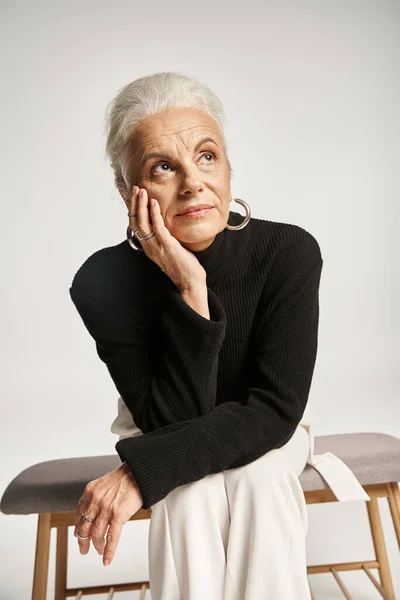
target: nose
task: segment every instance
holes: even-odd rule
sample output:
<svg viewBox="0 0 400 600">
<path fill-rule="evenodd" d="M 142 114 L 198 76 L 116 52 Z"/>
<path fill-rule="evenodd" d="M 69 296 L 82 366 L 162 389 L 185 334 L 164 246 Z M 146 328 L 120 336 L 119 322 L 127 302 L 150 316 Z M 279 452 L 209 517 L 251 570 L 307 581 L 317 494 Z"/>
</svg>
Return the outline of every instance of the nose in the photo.
<svg viewBox="0 0 400 600">
<path fill-rule="evenodd" d="M 204 185 L 201 177 L 196 166 L 192 165 L 193 166 L 186 166 L 182 171 L 182 175 L 180 184 L 179 189 L 179 194 L 183 196 L 189 196 L 197 194 L 199 192 L 203 191 Z"/>
</svg>

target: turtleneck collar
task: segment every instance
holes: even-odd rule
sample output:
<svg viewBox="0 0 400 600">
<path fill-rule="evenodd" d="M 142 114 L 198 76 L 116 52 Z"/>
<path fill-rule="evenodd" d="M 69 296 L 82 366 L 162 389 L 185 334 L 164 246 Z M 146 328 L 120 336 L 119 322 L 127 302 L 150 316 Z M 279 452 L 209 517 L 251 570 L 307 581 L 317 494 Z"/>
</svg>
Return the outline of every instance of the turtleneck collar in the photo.
<svg viewBox="0 0 400 600">
<path fill-rule="evenodd" d="M 237 262 L 242 256 L 246 240 L 248 239 L 250 222 L 246 227 L 240 230 L 233 231 L 225 228 L 216 235 L 212 243 L 206 249 L 199 251 L 191 251 L 195 256 L 208 274 L 222 273 L 230 271 Z M 230 211 L 228 220 L 230 225 L 237 225 L 243 221 L 243 215 Z"/>
<path fill-rule="evenodd" d="M 223 256 L 224 252 L 224 248 L 226 248 L 227 240 L 227 231 L 224 227 L 224 229 L 216 235 L 212 243 L 205 249 L 200 251 L 196 251 L 190 250 L 196 257 L 208 274 L 210 272 L 220 264 L 221 255 Z"/>
<path fill-rule="evenodd" d="M 252 226 L 252 220 L 242 229 L 238 230 L 229 230 L 225 228 L 217 234 L 209 247 L 200 251 L 190 251 L 195 255 L 206 272 L 208 281 L 213 282 L 226 275 L 238 267 L 240 261 L 244 258 L 246 245 L 250 236 L 250 230 Z M 131 249 L 127 240 L 124 243 L 127 249 L 129 256 L 140 255 L 140 260 L 150 261 L 150 267 L 154 267 L 155 270 L 159 270 L 158 265 L 150 260 L 144 252 L 138 253 Z M 230 210 L 228 221 L 230 225 L 237 225 L 243 222 L 243 215 Z M 141 246 L 140 242 L 133 240 L 133 244 Z"/>
</svg>

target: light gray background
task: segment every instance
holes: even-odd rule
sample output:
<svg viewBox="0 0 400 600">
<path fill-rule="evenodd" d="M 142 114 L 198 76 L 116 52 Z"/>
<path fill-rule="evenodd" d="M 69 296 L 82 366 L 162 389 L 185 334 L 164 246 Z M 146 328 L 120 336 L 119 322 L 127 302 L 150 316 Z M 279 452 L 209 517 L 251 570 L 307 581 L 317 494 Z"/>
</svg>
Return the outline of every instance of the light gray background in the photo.
<svg viewBox="0 0 400 600">
<path fill-rule="evenodd" d="M 106 103 L 129 81 L 159 71 L 179 71 L 202 79 L 219 95 L 227 113 L 230 157 L 235 173 L 231 192 L 249 203 L 255 217 L 298 224 L 313 233 L 320 243 L 324 261 L 320 295 L 320 328 L 318 356 L 307 413 L 319 424 L 317 433 L 378 431 L 400 436 L 399 383 L 399 180 L 399 43 L 400 7 L 397 1 L 244 2 L 242 6 L 208 1 L 135 2 L 131 1 L 23 2 L 1 1 L 1 223 L 1 379 L 0 492 L 23 469 L 38 462 L 56 458 L 113 453 L 117 438 L 108 430 L 116 414 L 117 391 L 69 297 L 68 289 L 77 268 L 94 250 L 123 241 L 127 222 L 125 206 L 113 186 L 113 175 L 104 157 L 103 120 Z M 363 502 L 309 506 L 308 564 L 372 559 L 373 553 Z M 129 581 L 148 578 L 147 545 L 148 521 L 126 524 L 113 564 L 105 569 L 93 547 L 87 556 L 81 556 L 71 530 L 69 586 Z M 0 600 L 28 600 L 31 591 L 37 516 L 0 516 Z M 395 584 L 400 595 L 400 559 L 386 503 L 382 502 L 383 521 Z M 381 597 L 363 572 L 342 575 L 356 599 L 371 600 Z M 318 599 L 331 600 L 343 598 L 332 576 L 320 575 L 310 578 Z M 55 540 L 52 536 L 49 595 L 53 593 Z M 140 593 L 128 592 L 117 597 L 137 599 Z"/>
</svg>

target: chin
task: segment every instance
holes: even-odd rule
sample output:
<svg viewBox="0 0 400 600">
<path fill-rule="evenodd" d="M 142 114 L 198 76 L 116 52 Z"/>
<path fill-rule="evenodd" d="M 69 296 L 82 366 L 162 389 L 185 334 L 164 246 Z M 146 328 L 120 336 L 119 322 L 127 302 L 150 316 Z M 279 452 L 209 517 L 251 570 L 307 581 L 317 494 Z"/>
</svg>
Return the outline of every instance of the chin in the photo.
<svg viewBox="0 0 400 600">
<path fill-rule="evenodd" d="M 221 231 L 223 227 L 216 226 L 216 224 L 210 224 L 190 223 L 190 227 L 181 227 L 177 230 L 172 233 L 176 239 L 183 243 L 198 243 L 205 242 L 213 238 Z"/>
</svg>

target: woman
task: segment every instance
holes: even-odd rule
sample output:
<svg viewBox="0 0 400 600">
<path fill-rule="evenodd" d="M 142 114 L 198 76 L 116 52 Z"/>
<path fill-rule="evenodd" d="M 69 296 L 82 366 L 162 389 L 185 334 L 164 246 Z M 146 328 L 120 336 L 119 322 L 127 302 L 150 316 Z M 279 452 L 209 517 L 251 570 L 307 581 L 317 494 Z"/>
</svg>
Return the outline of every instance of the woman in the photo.
<svg viewBox="0 0 400 600">
<path fill-rule="evenodd" d="M 306 566 L 307 509 L 299 477 L 307 462 L 312 462 L 309 432 L 301 421 L 307 403 L 317 352 L 320 279 L 323 261 L 317 240 L 301 226 L 251 218 L 248 203 L 237 200 L 246 209 L 246 218 L 230 210 L 232 172 L 223 131 L 224 114 L 219 100 L 205 84 L 177 73 L 157 73 L 124 86 L 110 105 L 107 120 L 107 151 L 115 176 L 116 185 L 128 209 L 127 241 L 93 253 L 77 271 L 70 289 L 71 297 L 96 345 L 98 355 L 106 365 L 120 395 L 119 413 L 112 430 L 121 436 L 115 447 L 123 463 L 114 471 L 88 484 L 78 505 L 75 531 L 82 554 L 89 552 L 90 539 L 105 563 L 113 558 L 124 523 L 140 508 L 152 508 L 149 535 L 149 575 L 152 600 L 309 600 Z M 363 494 L 356 482 L 355 496 Z"/>
</svg>

